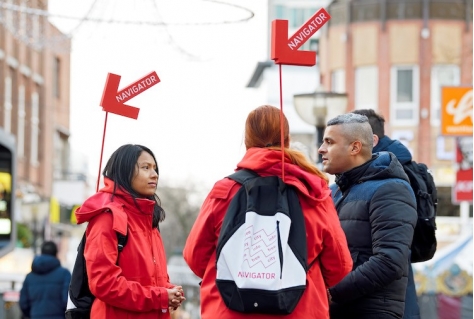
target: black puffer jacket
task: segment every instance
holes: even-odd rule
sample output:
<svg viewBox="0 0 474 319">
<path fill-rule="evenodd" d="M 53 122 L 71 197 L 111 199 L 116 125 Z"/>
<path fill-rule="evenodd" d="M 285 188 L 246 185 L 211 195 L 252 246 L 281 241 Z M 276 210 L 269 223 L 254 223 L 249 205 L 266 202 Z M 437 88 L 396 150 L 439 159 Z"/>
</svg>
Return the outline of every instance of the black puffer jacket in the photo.
<svg viewBox="0 0 474 319">
<path fill-rule="evenodd" d="M 339 318 L 377 319 L 390 318 L 402 318 L 404 310 L 404 302 L 407 283 L 408 263 L 411 243 L 417 218 L 415 197 L 400 163 L 392 153 L 382 152 L 373 155 L 372 160 L 337 177 L 336 184 L 331 186 L 333 197 L 343 229 L 344 229 L 353 261 L 353 270 L 338 284 L 330 289 L 333 300 L 330 311 L 332 319 Z"/>
</svg>

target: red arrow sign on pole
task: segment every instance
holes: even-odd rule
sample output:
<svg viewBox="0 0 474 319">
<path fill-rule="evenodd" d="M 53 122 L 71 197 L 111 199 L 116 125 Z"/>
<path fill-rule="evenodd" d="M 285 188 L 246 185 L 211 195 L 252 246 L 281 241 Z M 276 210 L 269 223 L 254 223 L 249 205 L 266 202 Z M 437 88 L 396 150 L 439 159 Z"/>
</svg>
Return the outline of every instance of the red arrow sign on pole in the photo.
<svg viewBox="0 0 474 319">
<path fill-rule="evenodd" d="M 126 102 L 141 93 L 160 82 L 158 75 L 154 71 L 119 91 L 118 89 L 121 77 L 121 76 L 111 73 L 108 74 L 100 105 L 102 106 L 104 111 L 113 113 L 134 119 L 138 119 L 139 108 L 134 107 L 124 104 Z"/>
<path fill-rule="evenodd" d="M 323 8 L 321 8 L 288 40 L 288 20 L 276 20 L 272 21 L 272 44 L 271 57 L 275 62 L 277 64 L 284 64 L 306 66 L 312 66 L 316 64 L 316 53 L 312 51 L 299 51 L 298 48 L 302 45 L 312 36 L 331 18 L 327 11 Z"/>
</svg>

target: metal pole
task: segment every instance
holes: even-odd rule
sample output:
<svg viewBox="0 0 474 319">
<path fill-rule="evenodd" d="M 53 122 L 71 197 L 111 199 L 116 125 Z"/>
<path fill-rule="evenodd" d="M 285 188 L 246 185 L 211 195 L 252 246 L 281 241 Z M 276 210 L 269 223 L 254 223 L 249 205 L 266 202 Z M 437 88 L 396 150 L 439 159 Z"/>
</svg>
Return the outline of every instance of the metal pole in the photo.
<svg viewBox="0 0 474 319">
<path fill-rule="evenodd" d="M 461 233 L 462 235 L 466 235 L 472 233 L 472 225 L 469 221 L 469 213 L 470 203 L 467 201 L 462 201 L 460 204 L 460 211 L 461 229 Z"/>
</svg>

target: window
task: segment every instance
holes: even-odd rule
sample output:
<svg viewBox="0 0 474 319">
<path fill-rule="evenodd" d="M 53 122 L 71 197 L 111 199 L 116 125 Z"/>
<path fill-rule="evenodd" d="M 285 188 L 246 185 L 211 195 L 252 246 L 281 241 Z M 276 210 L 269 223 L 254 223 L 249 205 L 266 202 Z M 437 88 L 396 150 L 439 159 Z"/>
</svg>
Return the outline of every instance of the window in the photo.
<svg viewBox="0 0 474 319">
<path fill-rule="evenodd" d="M 274 6 L 274 11 L 275 19 L 281 19 L 288 20 L 290 28 L 299 28 L 307 21 L 317 12 L 319 8 L 297 7 L 293 7 L 279 4 Z"/>
<path fill-rule="evenodd" d="M 441 103 L 441 88 L 444 86 L 456 86 L 460 85 L 460 70 L 459 66 L 455 65 L 433 65 L 431 72 L 431 86 L 430 90 L 431 94 L 431 104 L 430 119 L 432 125 L 440 125 Z"/>
<path fill-rule="evenodd" d="M 282 5 L 276 5 L 275 8 L 275 19 L 287 19 L 286 16 L 286 7 Z"/>
<path fill-rule="evenodd" d="M 17 143 L 17 152 L 18 157 L 23 157 L 24 155 L 24 146 L 25 124 L 25 114 L 26 116 L 25 107 L 25 88 L 22 84 L 19 88 L 18 97 L 18 120 Z"/>
<path fill-rule="evenodd" d="M 344 69 L 340 69 L 338 70 L 334 70 L 331 75 L 331 90 L 332 92 L 341 93 L 345 93 L 345 71 Z"/>
<path fill-rule="evenodd" d="M 53 73 L 54 71 L 53 78 L 53 92 L 55 97 L 58 98 L 60 97 L 60 59 L 57 57 L 55 57 L 54 60 L 54 68 Z"/>
<path fill-rule="evenodd" d="M 376 66 L 363 66 L 355 69 L 355 109 L 366 109 L 368 108 L 376 110 L 378 109 L 378 70 Z"/>
<path fill-rule="evenodd" d="M 69 167 L 69 161 L 70 163 L 69 154 L 69 149 L 68 136 L 63 133 L 56 130 L 54 140 L 54 148 L 55 150 L 53 159 L 54 165 L 54 177 L 57 179 L 68 179 L 68 175 L 70 174 Z"/>
<path fill-rule="evenodd" d="M 4 123 L 3 127 L 6 132 L 11 132 L 12 102 L 12 81 L 11 77 L 7 77 L 6 79 L 5 77 L 5 88 L 4 109 Z"/>
<path fill-rule="evenodd" d="M 306 21 L 305 20 L 305 9 L 303 8 L 291 8 L 290 10 L 289 25 L 293 28 L 298 28 L 302 26 Z"/>
<path fill-rule="evenodd" d="M 30 162 L 33 166 L 38 164 L 38 154 L 39 132 L 39 98 L 38 93 L 34 92 L 31 97 L 31 151 Z"/>
<path fill-rule="evenodd" d="M 393 119 L 395 125 L 414 125 L 418 124 L 419 102 L 419 77 L 418 66 L 393 66 L 391 72 L 391 119 Z"/>
<path fill-rule="evenodd" d="M 317 56 L 316 60 L 316 64 L 319 64 L 318 52 L 319 44 L 319 37 L 318 39 L 316 34 L 315 34 L 302 45 L 299 49 L 299 50 L 312 51 L 316 52 Z"/>
<path fill-rule="evenodd" d="M 409 102 L 413 102 L 413 70 L 397 70 L 396 97 L 396 102 L 398 103 Z"/>
<path fill-rule="evenodd" d="M 304 16 L 304 21 L 301 23 L 303 24 L 307 21 L 317 12 L 319 8 L 307 8 L 302 10 L 304 10 L 305 11 Z"/>
</svg>

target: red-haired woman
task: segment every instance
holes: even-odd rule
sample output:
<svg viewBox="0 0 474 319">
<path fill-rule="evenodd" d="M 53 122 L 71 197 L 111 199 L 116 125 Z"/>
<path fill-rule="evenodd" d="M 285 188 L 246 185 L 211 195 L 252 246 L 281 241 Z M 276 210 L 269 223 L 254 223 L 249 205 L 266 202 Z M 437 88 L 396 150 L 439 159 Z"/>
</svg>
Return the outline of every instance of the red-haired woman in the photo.
<svg viewBox="0 0 474 319">
<path fill-rule="evenodd" d="M 305 220 L 308 261 L 317 260 L 307 273 L 307 285 L 302 297 L 293 312 L 285 317 L 289 319 L 298 318 L 312 318 L 325 319 L 329 318 L 327 288 L 336 284 L 348 273 L 352 270 L 352 261 L 343 232 L 332 200 L 327 177 L 308 161 L 303 153 L 289 148 L 289 127 L 287 119 L 283 116 L 284 138 L 284 163 L 282 163 L 282 153 L 280 130 L 280 110 L 272 106 L 265 105 L 257 108 L 248 115 L 245 128 L 245 138 L 246 154 L 237 166 L 237 170 L 249 169 L 261 176 L 282 176 L 282 168 L 284 164 L 284 182 L 296 189 Z M 273 314 L 247 314 L 231 310 L 225 305 L 216 285 L 216 246 L 224 217 L 230 202 L 242 185 L 228 178 L 224 178 L 216 183 L 203 204 L 198 217 L 189 235 L 184 250 L 184 258 L 194 273 L 202 279 L 201 290 L 201 319 L 276 318 Z"/>
</svg>

